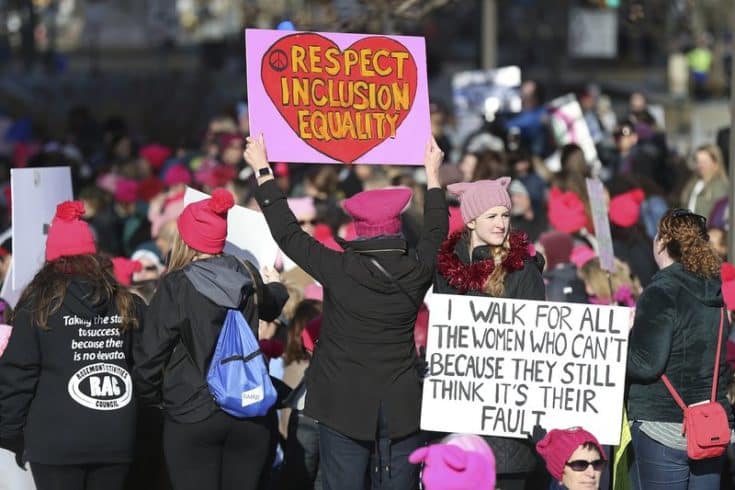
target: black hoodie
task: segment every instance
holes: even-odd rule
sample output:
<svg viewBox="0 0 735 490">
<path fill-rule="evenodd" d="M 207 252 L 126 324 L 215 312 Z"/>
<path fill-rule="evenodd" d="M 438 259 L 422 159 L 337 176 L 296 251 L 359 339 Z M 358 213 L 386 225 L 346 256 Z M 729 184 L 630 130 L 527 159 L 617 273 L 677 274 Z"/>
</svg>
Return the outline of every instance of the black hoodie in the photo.
<svg viewBox="0 0 735 490">
<path fill-rule="evenodd" d="M 43 329 L 34 324 L 31 317 L 32 305 L 20 305 L 16 311 L 13 333 L 5 353 L 0 359 L 0 440 L 16 440 L 24 434 L 27 458 L 31 462 L 54 465 L 101 463 L 126 463 L 132 461 L 135 432 L 135 400 L 130 372 L 131 346 L 131 330 L 120 331 L 120 318 L 114 303 L 93 304 L 89 299 L 93 291 L 89 283 L 71 280 L 61 308 L 48 318 L 48 329 Z M 136 303 L 140 318 L 144 305 L 141 301 Z"/>
<path fill-rule="evenodd" d="M 136 343 L 134 355 L 135 363 L 134 377 L 139 398 L 146 404 L 163 404 L 167 416 L 178 422 L 191 423 L 203 420 L 219 409 L 214 402 L 207 385 L 206 374 L 228 309 L 239 308 L 258 338 L 258 318 L 271 321 L 278 317 L 288 297 L 287 289 L 280 283 L 265 284 L 263 297 L 259 304 L 259 313 L 256 308 L 253 282 L 248 272 L 236 257 L 226 255 L 194 261 L 182 269 L 174 271 L 164 276 L 148 308 L 146 316 L 146 328 Z"/>
</svg>

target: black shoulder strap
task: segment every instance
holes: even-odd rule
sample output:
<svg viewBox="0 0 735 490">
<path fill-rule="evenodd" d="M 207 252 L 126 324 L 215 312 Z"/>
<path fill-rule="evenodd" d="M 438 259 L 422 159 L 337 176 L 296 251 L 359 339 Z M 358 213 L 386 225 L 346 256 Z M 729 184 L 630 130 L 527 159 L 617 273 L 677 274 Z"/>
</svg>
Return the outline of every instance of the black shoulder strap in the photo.
<svg viewBox="0 0 735 490">
<path fill-rule="evenodd" d="M 417 311 L 420 309 L 421 305 L 415 298 L 411 296 L 389 272 L 374 258 L 370 257 L 369 259 L 374 266 L 386 277 L 407 297 L 408 297 L 412 304 L 416 307 Z"/>
<path fill-rule="evenodd" d="M 259 309 L 262 304 L 264 284 L 260 275 L 251 262 L 241 259 L 240 261 L 246 269 L 250 275 L 252 280 L 253 280 L 256 297 L 256 304 Z"/>
</svg>

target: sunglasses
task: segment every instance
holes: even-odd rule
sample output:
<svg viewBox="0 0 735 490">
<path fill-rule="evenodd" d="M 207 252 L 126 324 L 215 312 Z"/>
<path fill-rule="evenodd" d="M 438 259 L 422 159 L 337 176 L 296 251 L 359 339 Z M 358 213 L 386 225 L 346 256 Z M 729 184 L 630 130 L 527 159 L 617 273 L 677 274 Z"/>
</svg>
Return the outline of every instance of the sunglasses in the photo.
<svg viewBox="0 0 735 490">
<path fill-rule="evenodd" d="M 141 270 L 148 272 L 156 272 L 158 271 L 158 267 L 155 265 L 150 265 L 143 267 L 143 269 Z"/>
<path fill-rule="evenodd" d="M 566 465 L 576 472 L 581 472 L 586 471 L 589 466 L 592 466 L 594 471 L 601 471 L 605 465 L 605 461 L 601 459 L 598 459 L 593 461 L 581 460 L 575 460 L 567 462 Z"/>
<path fill-rule="evenodd" d="M 298 224 L 302 226 L 305 225 L 313 225 L 311 226 L 318 224 L 318 220 L 314 219 L 310 219 L 312 220 L 298 220 Z"/>
</svg>

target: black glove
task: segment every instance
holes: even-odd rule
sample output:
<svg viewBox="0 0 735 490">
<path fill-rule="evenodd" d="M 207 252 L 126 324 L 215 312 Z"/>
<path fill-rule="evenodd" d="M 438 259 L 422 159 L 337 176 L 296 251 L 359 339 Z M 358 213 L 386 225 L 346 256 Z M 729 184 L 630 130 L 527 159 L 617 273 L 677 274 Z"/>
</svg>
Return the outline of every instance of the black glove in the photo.
<svg viewBox="0 0 735 490">
<path fill-rule="evenodd" d="M 24 441 L 23 434 L 13 436 L 0 438 L 0 447 L 1 447 L 15 453 L 15 459 L 16 463 L 21 469 L 26 470 L 25 466 Z"/>
<path fill-rule="evenodd" d="M 546 435 L 547 431 L 539 425 L 535 425 L 533 428 L 533 431 L 531 435 L 529 435 L 529 438 L 533 444 L 535 444 L 542 440 Z"/>
<path fill-rule="evenodd" d="M 415 363 L 415 367 L 417 371 L 419 379 L 422 381 L 429 375 L 429 365 L 425 358 L 426 356 L 426 349 L 423 345 L 419 349 L 419 354 Z"/>
</svg>

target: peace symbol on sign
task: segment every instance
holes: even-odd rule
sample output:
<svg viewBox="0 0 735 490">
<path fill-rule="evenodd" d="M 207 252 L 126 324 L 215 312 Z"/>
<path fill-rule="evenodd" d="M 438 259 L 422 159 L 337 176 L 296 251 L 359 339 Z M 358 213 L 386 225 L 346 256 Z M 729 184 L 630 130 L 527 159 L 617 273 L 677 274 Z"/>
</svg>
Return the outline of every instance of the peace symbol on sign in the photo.
<svg viewBox="0 0 735 490">
<path fill-rule="evenodd" d="M 279 49 L 275 49 L 269 54 L 268 61 L 270 67 L 275 71 L 280 72 L 285 70 L 288 66 L 288 60 L 287 55 L 284 50 Z"/>
</svg>

